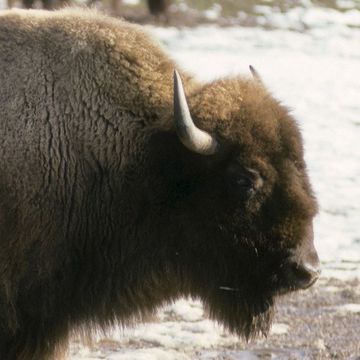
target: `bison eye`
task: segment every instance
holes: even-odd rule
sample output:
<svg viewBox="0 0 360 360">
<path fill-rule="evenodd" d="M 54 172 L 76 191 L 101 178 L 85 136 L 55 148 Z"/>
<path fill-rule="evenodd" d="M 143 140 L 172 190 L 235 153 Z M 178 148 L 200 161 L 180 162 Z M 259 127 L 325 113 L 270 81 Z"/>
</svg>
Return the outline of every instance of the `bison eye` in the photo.
<svg viewBox="0 0 360 360">
<path fill-rule="evenodd" d="M 230 195 L 234 195 L 238 194 L 242 197 L 248 197 L 256 193 L 256 192 L 262 185 L 263 181 L 259 173 L 255 170 L 244 167 L 237 163 L 234 163 L 228 166 L 227 173 L 227 179 Z"/>
</svg>

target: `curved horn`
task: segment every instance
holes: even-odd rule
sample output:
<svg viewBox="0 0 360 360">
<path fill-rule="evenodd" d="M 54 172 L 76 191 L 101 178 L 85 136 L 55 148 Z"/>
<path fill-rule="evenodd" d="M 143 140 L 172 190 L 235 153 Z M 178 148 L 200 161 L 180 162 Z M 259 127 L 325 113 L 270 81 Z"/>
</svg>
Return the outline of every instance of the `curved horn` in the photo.
<svg viewBox="0 0 360 360">
<path fill-rule="evenodd" d="M 249 65 L 249 68 L 252 74 L 253 78 L 257 81 L 262 84 L 263 83 L 261 77 L 255 68 L 251 65 Z"/>
<path fill-rule="evenodd" d="M 211 155 L 216 153 L 218 148 L 218 144 L 215 138 L 208 133 L 196 127 L 191 117 L 180 76 L 178 72 L 174 69 L 174 114 L 176 131 L 181 141 L 188 149 L 203 155 Z"/>
</svg>

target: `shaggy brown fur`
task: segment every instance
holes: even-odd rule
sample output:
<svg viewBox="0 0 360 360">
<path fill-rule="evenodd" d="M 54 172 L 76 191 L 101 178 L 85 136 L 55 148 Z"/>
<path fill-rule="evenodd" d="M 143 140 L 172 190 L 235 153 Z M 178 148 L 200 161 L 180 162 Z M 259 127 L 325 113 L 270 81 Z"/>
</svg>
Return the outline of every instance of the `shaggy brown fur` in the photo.
<svg viewBox="0 0 360 360">
<path fill-rule="evenodd" d="M 214 156 L 199 155 L 185 149 L 174 131 L 172 108 L 174 62 L 138 27 L 88 11 L 66 10 L 55 12 L 17 10 L 2 12 L 0 16 L 0 348 L 0 360 L 49 360 L 71 331 L 139 320 L 162 304 L 187 295 L 200 298 L 214 318 L 239 335 L 249 337 L 268 330 L 274 296 L 291 289 L 285 265 L 291 253 L 309 241 L 308 231 L 317 206 L 306 174 L 300 132 L 286 109 L 276 101 L 262 85 L 252 79 L 237 77 L 203 85 L 183 73 L 191 113 L 198 126 L 216 136 L 222 150 Z"/>
</svg>

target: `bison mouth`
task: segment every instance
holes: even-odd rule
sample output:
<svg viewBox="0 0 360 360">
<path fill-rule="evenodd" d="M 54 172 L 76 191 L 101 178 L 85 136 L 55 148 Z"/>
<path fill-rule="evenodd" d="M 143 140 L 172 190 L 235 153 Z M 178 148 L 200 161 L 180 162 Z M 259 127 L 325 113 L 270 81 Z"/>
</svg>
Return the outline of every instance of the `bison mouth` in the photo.
<svg viewBox="0 0 360 360">
<path fill-rule="evenodd" d="M 318 279 L 321 273 L 319 269 L 315 269 L 311 267 L 302 265 L 296 262 L 288 261 L 282 266 L 282 270 L 279 277 L 278 284 L 278 293 L 281 295 L 286 294 L 290 292 L 301 290 L 305 290 L 313 286 Z"/>
<path fill-rule="evenodd" d="M 277 297 L 287 294 L 294 291 L 307 289 L 315 283 L 319 276 L 319 272 L 300 265 L 298 263 L 291 261 L 291 257 L 283 254 L 273 253 L 271 258 L 266 256 L 267 260 L 259 258 L 258 254 L 256 259 L 249 257 L 251 261 L 247 263 L 247 269 L 243 267 L 236 269 L 242 276 L 234 277 L 227 273 L 227 281 L 221 281 L 217 278 L 210 291 L 203 299 L 210 318 L 216 320 L 232 333 L 234 333 L 248 340 L 259 335 L 267 335 L 271 326 Z"/>
</svg>

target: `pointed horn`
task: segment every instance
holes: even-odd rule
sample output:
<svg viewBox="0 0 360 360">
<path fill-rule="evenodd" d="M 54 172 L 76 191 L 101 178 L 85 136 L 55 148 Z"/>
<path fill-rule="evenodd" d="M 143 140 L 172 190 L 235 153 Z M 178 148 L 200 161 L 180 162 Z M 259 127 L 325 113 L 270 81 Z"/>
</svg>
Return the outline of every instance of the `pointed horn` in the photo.
<svg viewBox="0 0 360 360">
<path fill-rule="evenodd" d="M 253 78 L 257 81 L 262 84 L 263 83 L 261 77 L 255 68 L 251 65 L 249 65 L 249 68 L 252 74 Z"/>
<path fill-rule="evenodd" d="M 218 149 L 218 143 L 214 137 L 208 133 L 196 127 L 192 119 L 187 102 L 179 73 L 175 69 L 174 74 L 174 114 L 176 131 L 182 143 L 190 150 L 203 155 L 211 155 L 216 153 Z"/>
</svg>

